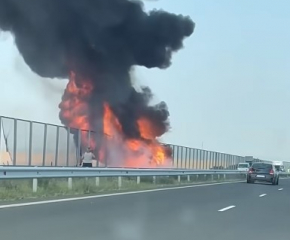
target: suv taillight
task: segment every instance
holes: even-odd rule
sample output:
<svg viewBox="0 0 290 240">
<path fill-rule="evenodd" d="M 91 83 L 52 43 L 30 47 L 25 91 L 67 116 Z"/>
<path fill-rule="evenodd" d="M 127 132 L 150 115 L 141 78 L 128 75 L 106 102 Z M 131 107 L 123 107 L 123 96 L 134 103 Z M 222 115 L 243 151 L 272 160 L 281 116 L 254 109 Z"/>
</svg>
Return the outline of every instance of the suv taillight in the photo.
<svg viewBox="0 0 290 240">
<path fill-rule="evenodd" d="M 249 168 L 248 174 L 249 172 L 250 174 L 253 173 L 253 168 Z"/>
<path fill-rule="evenodd" d="M 271 169 L 269 173 L 271 175 L 275 174 L 274 173 L 273 169 Z"/>
</svg>

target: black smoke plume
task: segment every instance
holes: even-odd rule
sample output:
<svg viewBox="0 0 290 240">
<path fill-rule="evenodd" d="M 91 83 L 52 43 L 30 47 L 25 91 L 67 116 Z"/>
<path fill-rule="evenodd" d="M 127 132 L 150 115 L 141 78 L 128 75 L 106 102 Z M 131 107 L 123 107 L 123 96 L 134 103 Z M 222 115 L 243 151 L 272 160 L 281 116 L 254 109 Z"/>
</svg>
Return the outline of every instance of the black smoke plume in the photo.
<svg viewBox="0 0 290 240">
<path fill-rule="evenodd" d="M 94 86 L 91 96 L 87 99 L 89 106 L 88 116 L 92 124 L 96 121 L 97 114 L 101 114 L 103 101 L 108 103 L 121 123 L 125 136 L 129 138 L 140 138 L 140 134 L 136 125 L 136 121 L 141 115 L 147 118 L 155 125 L 156 137 L 160 136 L 167 131 L 169 127 L 167 106 L 163 102 L 155 106 L 148 106 L 152 95 L 150 88 L 144 88 L 142 92 L 137 92 L 132 86 L 130 75 L 130 69 L 136 65 L 144 66 L 148 68 L 166 68 L 170 66 L 172 53 L 183 47 L 183 39 L 193 33 L 195 24 L 190 18 L 161 11 L 154 10 L 148 13 L 144 12 L 141 2 L 125 0 L 0 0 L 0 29 L 11 32 L 15 37 L 16 44 L 25 61 L 34 72 L 43 77 L 56 78 L 67 78 L 72 70 L 82 79 L 91 79 Z M 70 125 L 65 119 L 61 118 L 64 125 Z"/>
</svg>

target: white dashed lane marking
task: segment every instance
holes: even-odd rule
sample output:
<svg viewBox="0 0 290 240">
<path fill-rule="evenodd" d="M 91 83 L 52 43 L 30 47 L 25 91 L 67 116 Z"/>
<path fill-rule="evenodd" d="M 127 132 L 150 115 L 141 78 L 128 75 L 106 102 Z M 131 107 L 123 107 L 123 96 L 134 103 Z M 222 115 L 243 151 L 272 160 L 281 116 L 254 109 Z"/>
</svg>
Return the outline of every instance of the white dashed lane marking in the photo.
<svg viewBox="0 0 290 240">
<path fill-rule="evenodd" d="M 263 194 L 259 195 L 259 197 L 263 197 L 267 195 L 268 194 Z"/>
<path fill-rule="evenodd" d="M 229 210 L 233 208 L 235 208 L 235 206 L 233 205 L 231 206 L 229 206 L 225 208 L 223 208 L 217 211 L 222 212 Z"/>
</svg>

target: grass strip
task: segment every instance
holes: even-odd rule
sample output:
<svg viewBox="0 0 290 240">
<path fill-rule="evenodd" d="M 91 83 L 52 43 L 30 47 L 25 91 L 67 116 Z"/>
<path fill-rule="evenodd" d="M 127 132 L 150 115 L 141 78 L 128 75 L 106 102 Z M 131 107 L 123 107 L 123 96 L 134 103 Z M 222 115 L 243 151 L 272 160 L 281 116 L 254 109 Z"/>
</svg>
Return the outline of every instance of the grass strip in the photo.
<svg viewBox="0 0 290 240">
<path fill-rule="evenodd" d="M 204 183 L 230 181 L 246 179 L 243 175 L 227 175 L 225 180 L 222 174 L 219 179 L 217 175 L 197 175 L 193 175 L 188 180 L 187 176 L 180 176 L 180 183 L 177 176 L 163 177 L 156 177 L 154 183 L 153 177 L 141 177 L 138 185 L 136 177 L 122 177 L 122 185 L 120 189 L 118 186 L 118 177 L 101 177 L 98 186 L 96 184 L 96 178 L 72 178 L 72 189 L 68 189 L 68 179 L 38 179 L 38 185 L 37 192 L 32 192 L 32 180 L 0 180 L 0 201 L 7 201 L 25 199 L 42 199 L 54 197 L 87 195 L 112 193 L 116 192 L 133 191 L 169 187 L 184 185 L 188 185 Z"/>
</svg>

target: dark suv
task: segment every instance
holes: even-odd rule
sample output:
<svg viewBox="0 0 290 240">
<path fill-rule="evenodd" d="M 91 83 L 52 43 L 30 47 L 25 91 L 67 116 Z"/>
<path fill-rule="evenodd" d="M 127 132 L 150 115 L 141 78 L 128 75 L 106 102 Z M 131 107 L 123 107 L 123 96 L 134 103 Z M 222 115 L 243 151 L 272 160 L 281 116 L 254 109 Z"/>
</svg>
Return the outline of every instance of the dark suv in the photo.
<svg viewBox="0 0 290 240">
<path fill-rule="evenodd" d="M 274 165 L 270 163 L 265 163 L 259 162 L 261 163 L 253 163 L 247 174 L 247 183 L 253 183 L 256 181 L 260 181 L 272 183 L 274 185 L 278 185 L 279 183 L 279 171 L 276 170 Z"/>
</svg>

